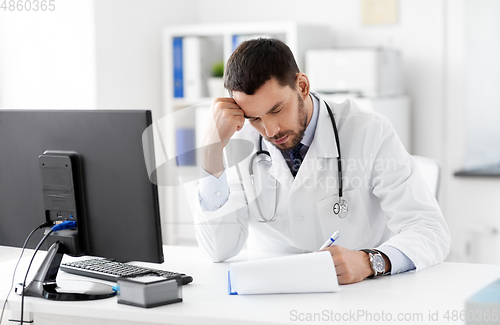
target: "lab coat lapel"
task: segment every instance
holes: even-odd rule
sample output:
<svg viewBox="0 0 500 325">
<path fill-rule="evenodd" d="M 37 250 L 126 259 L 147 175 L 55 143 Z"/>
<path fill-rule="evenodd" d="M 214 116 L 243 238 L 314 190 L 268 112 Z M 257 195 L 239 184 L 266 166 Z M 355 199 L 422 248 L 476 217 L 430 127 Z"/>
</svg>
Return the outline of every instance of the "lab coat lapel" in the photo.
<svg viewBox="0 0 500 325">
<path fill-rule="evenodd" d="M 299 182 L 299 184 L 303 182 L 312 175 L 318 170 L 317 157 L 315 146 L 311 145 L 307 152 L 295 178 L 294 182 Z"/>
<path fill-rule="evenodd" d="M 273 144 L 265 140 L 264 141 L 265 145 L 271 156 L 272 160 L 272 165 L 269 171 L 272 177 L 274 177 L 279 183 L 288 187 L 293 181 L 293 177 L 290 172 L 289 168 L 280 150 L 276 148 Z"/>
<path fill-rule="evenodd" d="M 325 170 L 326 166 L 329 166 L 328 159 L 339 157 L 332 124 L 325 104 L 323 100 L 320 99 L 320 109 L 314 138 L 301 166 L 296 176 L 295 181 L 303 183 L 317 172 Z M 318 94 L 312 93 L 315 97 L 319 98 Z M 333 106 L 331 103 L 330 106 L 333 112 Z"/>
<path fill-rule="evenodd" d="M 315 93 L 311 94 L 320 100 L 320 108 L 318 120 L 315 135 L 313 141 L 311 145 L 315 147 L 317 156 L 319 158 L 338 158 L 338 150 L 337 145 L 335 140 L 335 136 L 331 120 L 327 110 L 326 103 Z M 340 134 L 340 130 L 338 118 L 338 114 L 335 114 L 335 108 L 336 104 L 328 103 L 331 109 L 336 120 L 335 121 Z"/>
</svg>

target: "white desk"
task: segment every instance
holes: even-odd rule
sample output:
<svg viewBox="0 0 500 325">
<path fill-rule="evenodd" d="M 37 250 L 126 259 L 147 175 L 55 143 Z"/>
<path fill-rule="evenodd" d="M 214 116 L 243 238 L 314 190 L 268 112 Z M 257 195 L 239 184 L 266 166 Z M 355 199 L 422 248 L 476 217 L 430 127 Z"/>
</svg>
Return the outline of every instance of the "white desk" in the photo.
<svg viewBox="0 0 500 325">
<path fill-rule="evenodd" d="M 25 309 L 32 313 L 36 325 L 83 324 L 125 324 L 280 324 L 284 323 L 331 324 L 356 324 L 360 323 L 371 324 L 464 324 L 460 321 L 453 321 L 452 317 L 454 312 L 459 314 L 465 308 L 464 301 L 478 290 L 500 277 L 500 266 L 471 264 L 443 263 L 417 273 L 383 277 L 351 285 L 342 286 L 341 293 L 264 295 L 248 296 L 230 296 L 227 292 L 227 273 L 229 262 L 240 261 L 245 259 L 268 257 L 273 255 L 249 251 L 245 251 L 228 262 L 216 264 L 206 261 L 199 248 L 164 246 L 165 263 L 155 267 L 186 273 L 193 276 L 194 282 L 182 288 L 184 302 L 150 309 L 145 309 L 118 304 L 115 298 L 86 302 L 57 302 L 28 297 L 25 301 Z M 0 286 L 0 299 L 5 299 L 15 261 L 0 262 L 0 272 L 2 279 Z M 8 308 L 14 311 L 20 311 L 20 298 L 13 293 L 9 300 Z M 74 279 L 79 277 L 60 272 L 60 278 Z M 19 269 L 19 276 L 25 269 L 26 259 Z M 434 317 L 438 313 L 438 321 L 429 320 L 430 314 Z M 317 317 L 315 321 L 307 321 L 308 316 Z M 344 321 L 335 321 L 336 317 L 343 317 Z M 448 311 L 449 323 L 444 317 Z M 398 316 L 408 320 L 397 321 Z M 369 313 L 374 320 L 370 322 Z"/>
<path fill-rule="evenodd" d="M 0 262 L 1 262 L 7 261 L 15 259 L 17 260 L 22 250 L 20 249 L 22 248 L 16 248 L 10 247 L 0 246 Z"/>
</svg>

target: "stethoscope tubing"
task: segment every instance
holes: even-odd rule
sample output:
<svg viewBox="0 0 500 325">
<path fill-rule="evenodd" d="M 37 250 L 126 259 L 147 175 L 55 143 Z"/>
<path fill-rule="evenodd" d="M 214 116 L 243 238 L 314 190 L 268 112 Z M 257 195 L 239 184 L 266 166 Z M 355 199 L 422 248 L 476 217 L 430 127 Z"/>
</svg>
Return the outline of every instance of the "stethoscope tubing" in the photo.
<svg viewBox="0 0 500 325">
<path fill-rule="evenodd" d="M 342 162 L 341 155 L 340 142 L 338 132 L 333 114 L 327 102 L 325 101 L 326 106 L 330 117 L 331 122 L 333 127 L 336 143 L 338 153 L 337 162 L 338 167 L 339 189 L 339 200 L 341 201 L 343 198 L 343 190 L 342 169 Z"/>
</svg>

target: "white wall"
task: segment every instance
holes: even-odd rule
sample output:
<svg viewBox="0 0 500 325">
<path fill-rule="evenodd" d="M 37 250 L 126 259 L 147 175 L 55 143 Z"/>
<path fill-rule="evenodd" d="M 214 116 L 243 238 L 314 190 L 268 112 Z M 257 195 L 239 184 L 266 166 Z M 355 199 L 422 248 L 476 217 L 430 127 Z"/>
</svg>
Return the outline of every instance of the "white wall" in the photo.
<svg viewBox="0 0 500 325">
<path fill-rule="evenodd" d="M 56 2 L 56 9 L 51 12 L 13 12 L 0 10 L 0 107 L 23 108 L 88 108 L 111 109 L 151 109 L 154 115 L 160 114 L 162 97 L 161 86 L 161 28 L 170 24 L 191 23 L 196 20 L 198 14 L 192 11 L 198 1 L 152 0 L 145 1 L 133 0 L 80 0 Z"/>
<path fill-rule="evenodd" d="M 95 53 L 94 22 L 94 0 L 81 0 L 79 1 L 63 1 L 57 2 L 55 11 L 21 12 L 15 12 L 0 10 L 0 108 L 95 108 L 96 99 L 95 82 Z"/>
<path fill-rule="evenodd" d="M 161 31 L 164 26 L 175 24 L 186 24 L 195 22 L 197 17 L 193 9 L 197 5 L 197 0 L 149 0 L 145 1 L 133 0 L 100 0 L 95 2 L 97 94 L 97 108 L 102 109 L 148 109 L 153 111 L 153 116 L 155 120 L 161 117 L 162 102 Z"/>
</svg>

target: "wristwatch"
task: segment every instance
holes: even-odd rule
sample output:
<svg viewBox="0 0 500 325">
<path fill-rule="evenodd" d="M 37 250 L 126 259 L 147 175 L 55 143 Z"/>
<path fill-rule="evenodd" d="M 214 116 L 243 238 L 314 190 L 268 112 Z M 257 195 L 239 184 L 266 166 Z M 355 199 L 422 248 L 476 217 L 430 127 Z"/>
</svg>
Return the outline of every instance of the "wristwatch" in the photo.
<svg viewBox="0 0 500 325">
<path fill-rule="evenodd" d="M 380 252 L 374 250 L 368 249 L 362 249 L 360 250 L 368 254 L 370 259 L 370 264 L 374 272 L 374 274 L 369 276 L 368 278 L 373 278 L 381 274 L 385 273 L 385 261 L 383 257 Z"/>
</svg>

